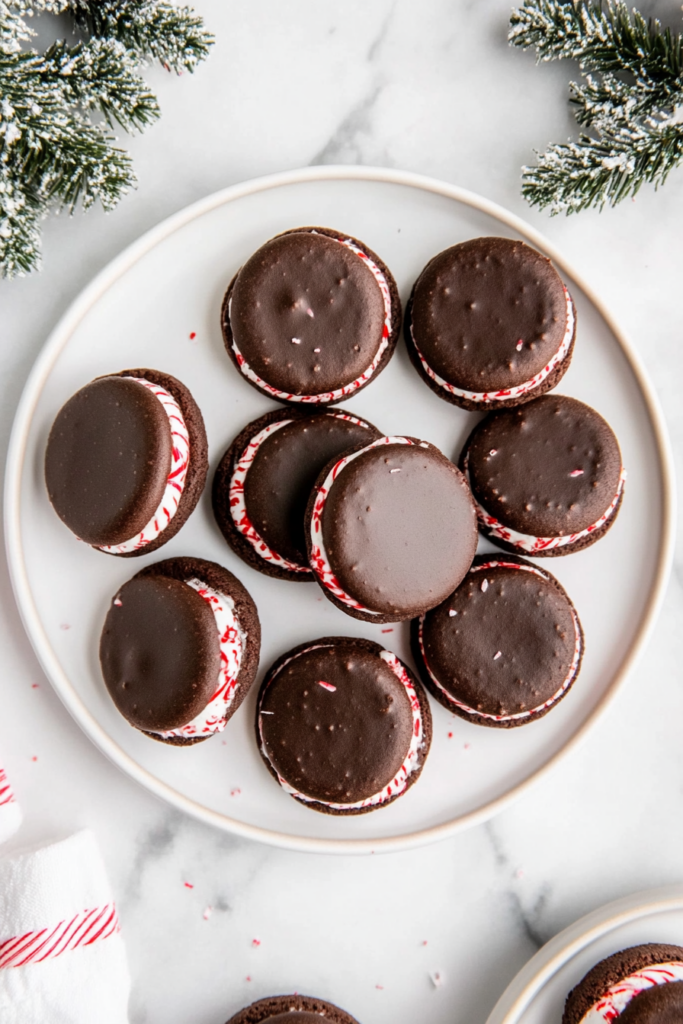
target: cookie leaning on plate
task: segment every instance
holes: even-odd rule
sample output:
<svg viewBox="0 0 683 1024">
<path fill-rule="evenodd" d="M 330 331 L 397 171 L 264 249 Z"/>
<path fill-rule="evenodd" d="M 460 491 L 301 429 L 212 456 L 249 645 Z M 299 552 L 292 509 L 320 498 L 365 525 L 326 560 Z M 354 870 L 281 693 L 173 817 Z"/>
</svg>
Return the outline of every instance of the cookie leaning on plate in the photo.
<svg viewBox="0 0 683 1024">
<path fill-rule="evenodd" d="M 356 618 L 378 623 L 408 620 L 441 603 L 461 581 L 470 566 L 476 550 L 477 537 L 475 504 L 463 474 L 433 444 L 410 437 L 382 437 L 331 462 L 321 473 L 310 496 L 306 512 L 306 536 L 310 564 L 326 597 L 339 609 Z"/>
<path fill-rule="evenodd" d="M 387 266 L 364 243 L 338 231 L 317 227 L 302 227 L 274 237 L 253 254 L 230 282 L 222 307 L 221 323 L 226 351 L 243 377 L 260 392 L 278 401 L 295 404 L 330 405 L 356 393 L 377 377 L 391 358 L 400 332 L 401 306 L 397 286 Z"/>
<path fill-rule="evenodd" d="M 204 486 L 208 469 L 208 449 L 203 417 L 189 390 L 172 375 L 140 367 L 95 379 L 72 396 L 59 412 L 50 431 L 45 456 L 45 478 L 49 499 L 64 524 L 79 538 L 98 550 L 122 557 L 133 557 L 153 552 L 175 536 L 195 508 Z"/>
<path fill-rule="evenodd" d="M 614 954 L 597 964 L 568 995 L 561 1024 L 663 1024 L 679 1024 L 683 1019 L 683 948 L 673 945 L 652 943 L 632 947 Z"/>
<path fill-rule="evenodd" d="M 257 1001 L 246 1007 L 230 1018 L 227 1024 L 321 1024 L 322 1018 L 333 1024 L 359 1024 L 352 1016 L 333 1004 L 323 1000 L 303 995 L 296 994 L 268 997 Z"/>
<path fill-rule="evenodd" d="M 589 547 L 607 533 L 616 520 L 623 499 L 625 476 L 618 442 L 608 423 L 593 408 L 568 396 L 546 395 L 517 408 L 492 412 L 477 424 L 464 445 L 459 464 L 470 484 L 477 507 L 480 530 L 498 546 L 514 553 L 545 557 L 564 555 Z"/>
<path fill-rule="evenodd" d="M 228 544 L 247 564 L 269 576 L 294 581 L 310 581 L 315 578 L 308 562 L 304 527 L 304 516 L 308 498 L 318 475 L 329 461 L 355 446 L 378 438 L 381 434 L 372 424 L 339 408 L 313 411 L 291 407 L 269 413 L 247 425 L 233 442 L 221 460 L 214 476 L 212 498 L 214 516 Z"/>
<path fill-rule="evenodd" d="M 407 310 L 404 333 L 411 360 L 422 379 L 439 397 L 468 410 L 477 411 L 516 406 L 555 388 L 571 363 L 576 331 L 576 312 L 572 298 L 548 258 L 519 240 L 484 236 L 466 241 L 437 254 L 425 267 L 414 286 Z"/>
<path fill-rule="evenodd" d="M 100 661 L 105 684 L 119 712 L 135 727 L 153 738 L 176 746 L 198 743 L 223 730 L 241 704 L 255 678 L 258 667 L 261 633 L 257 609 L 249 594 L 237 578 L 224 567 L 200 558 L 172 558 L 146 567 L 118 590 L 109 607 L 100 641 Z"/>
<path fill-rule="evenodd" d="M 311 809 L 334 815 L 358 815 L 387 805 L 402 796 L 418 779 L 431 744 L 432 724 L 428 699 L 416 677 L 394 654 L 369 640 L 344 637 L 326 637 L 304 643 L 281 656 L 268 671 L 258 695 L 256 722 L 257 743 L 265 765 L 286 792 Z"/>
<path fill-rule="evenodd" d="M 461 585 L 443 603 L 411 623 L 411 648 L 425 686 L 444 707 L 463 718 L 480 725 L 503 728 L 521 726 L 540 719 L 564 698 L 578 676 L 584 649 L 584 638 L 579 618 L 566 592 L 552 574 L 514 555 L 479 555 Z"/>
</svg>

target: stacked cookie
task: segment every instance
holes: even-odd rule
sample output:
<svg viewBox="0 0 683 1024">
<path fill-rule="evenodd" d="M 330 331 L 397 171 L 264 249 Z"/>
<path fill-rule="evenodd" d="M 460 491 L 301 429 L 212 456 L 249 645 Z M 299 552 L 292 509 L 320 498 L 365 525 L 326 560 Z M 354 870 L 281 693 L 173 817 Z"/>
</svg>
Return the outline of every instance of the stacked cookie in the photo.
<svg viewBox="0 0 683 1024">
<path fill-rule="evenodd" d="M 398 288 L 386 264 L 360 240 L 328 229 L 300 227 L 266 242 L 240 269 L 227 289 L 220 317 L 226 351 L 244 380 L 281 406 L 245 426 L 221 457 L 211 487 L 214 517 L 228 545 L 247 565 L 278 581 L 314 582 L 339 611 L 365 623 L 411 622 L 412 649 L 418 673 L 375 641 L 339 636 L 312 639 L 281 655 L 265 674 L 256 703 L 256 742 L 267 769 L 287 793 L 309 808 L 332 814 L 362 814 L 397 800 L 417 781 L 429 751 L 432 729 L 427 690 L 446 708 L 477 724 L 508 728 L 545 716 L 568 693 L 579 672 L 585 643 L 578 614 L 557 579 L 527 558 L 566 555 L 594 543 L 610 529 L 622 504 L 625 479 L 617 439 L 599 414 L 574 399 L 550 394 L 569 366 L 577 334 L 573 299 L 548 260 L 522 242 L 495 238 L 472 239 L 435 256 L 418 276 L 409 301 L 404 332 L 412 364 L 434 394 L 469 411 L 484 411 L 455 462 L 425 438 L 390 434 L 338 404 L 374 382 L 395 351 L 402 320 Z M 198 503 L 208 473 L 207 443 L 202 416 L 187 388 L 169 374 L 134 368 L 99 378 L 78 391 L 58 413 L 47 443 L 45 470 L 49 498 L 62 521 L 81 539 L 99 551 L 124 558 L 150 554 L 176 534 Z M 261 631 L 258 612 L 243 584 L 224 567 L 197 557 L 179 557 L 147 565 L 112 598 L 99 645 L 103 678 L 116 707 L 135 728 L 169 745 L 191 745 L 223 730 L 257 677 Z M 478 533 L 487 536 L 502 553 L 476 556 Z"/>
</svg>

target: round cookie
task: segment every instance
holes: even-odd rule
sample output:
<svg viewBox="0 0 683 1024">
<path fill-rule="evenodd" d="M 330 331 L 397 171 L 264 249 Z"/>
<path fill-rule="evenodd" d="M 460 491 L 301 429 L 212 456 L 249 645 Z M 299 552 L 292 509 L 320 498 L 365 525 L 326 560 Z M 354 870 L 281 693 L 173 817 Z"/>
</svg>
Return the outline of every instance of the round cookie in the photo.
<svg viewBox="0 0 683 1024">
<path fill-rule="evenodd" d="M 430 747 L 432 728 L 428 699 L 416 677 L 396 656 L 370 640 L 341 637 L 326 637 L 301 644 L 278 659 L 267 673 L 258 696 L 256 719 L 257 740 L 261 756 L 272 775 L 289 794 L 309 808 L 332 815 L 362 814 L 387 805 L 402 796 L 418 779 Z"/>
<path fill-rule="evenodd" d="M 435 446 L 411 437 L 383 437 L 344 456 L 340 461 L 330 463 L 321 473 L 310 496 L 306 512 L 306 534 L 309 562 L 324 593 L 339 609 L 356 618 L 377 623 L 408 620 L 439 604 L 457 586 L 471 565 L 477 545 L 476 513 L 472 497 L 463 475 Z"/>
<path fill-rule="evenodd" d="M 624 1024 L 678 1024 L 683 1018 L 683 948 L 673 945 L 652 943 L 636 946 L 616 953 L 597 964 L 568 995 L 561 1024 L 602 1024 L 609 1022 Z"/>
<path fill-rule="evenodd" d="M 222 730 L 243 701 L 254 680 L 258 668 L 261 633 L 257 608 L 248 592 L 234 575 L 218 564 L 201 559 L 180 557 L 165 560 L 144 568 L 120 588 L 110 604 L 100 640 L 100 661 L 105 684 L 119 712 L 135 727 L 155 739 L 174 745 L 187 745 L 199 742 Z"/>
<path fill-rule="evenodd" d="M 567 694 L 579 673 L 584 647 L 583 633 L 578 616 L 566 592 L 550 573 L 516 556 L 488 554 L 479 556 L 458 588 L 445 602 L 411 623 L 411 647 L 422 680 L 430 692 L 444 707 L 463 718 L 483 726 L 506 728 L 524 725 L 543 717 Z"/>
<path fill-rule="evenodd" d="M 98 551 L 122 557 L 133 557 L 153 552 L 175 536 L 195 508 L 204 487 L 208 468 L 208 447 L 202 415 L 189 390 L 173 376 L 146 368 L 137 368 L 95 379 L 71 397 L 59 412 L 50 431 L 45 456 L 45 480 L 50 501 L 67 528 Z"/>
<path fill-rule="evenodd" d="M 605 535 L 615 521 L 622 502 L 626 476 L 617 439 L 606 421 L 593 408 L 567 396 L 547 395 L 514 409 L 491 412 L 472 431 L 461 454 L 460 465 L 468 480 L 477 506 L 480 530 L 505 551 L 542 557 L 565 555 L 586 548 Z"/>
<path fill-rule="evenodd" d="M 374 380 L 391 358 L 400 332 L 401 306 L 397 286 L 387 266 L 362 242 L 333 230 L 317 227 L 301 227 L 274 237 L 249 258 L 230 283 L 222 305 L 221 322 L 226 351 L 244 378 L 260 392 L 278 401 L 297 404 L 328 405 L 341 401 Z"/>
<path fill-rule="evenodd" d="M 270 997 L 259 1000 L 246 1007 L 230 1018 L 227 1024 L 320 1024 L 321 1017 L 333 1024 L 359 1024 L 352 1016 L 333 1004 L 323 1000 L 303 995 L 296 994 Z"/>
<path fill-rule="evenodd" d="M 310 411 L 291 407 L 272 412 L 250 423 L 235 439 L 219 464 L 213 481 L 213 512 L 219 527 L 229 545 L 247 564 L 269 576 L 295 581 L 311 582 L 314 577 L 308 561 L 304 528 L 304 517 L 307 500 L 319 474 L 330 460 L 339 458 L 346 450 L 380 437 L 380 433 L 372 424 L 341 409 Z"/>
<path fill-rule="evenodd" d="M 576 333 L 576 313 L 573 300 L 548 258 L 519 240 L 491 237 L 470 239 L 441 252 L 428 263 L 416 281 L 407 309 L 404 333 L 410 357 L 420 376 L 437 395 L 453 404 L 474 411 L 517 406 L 556 387 L 570 365 Z"/>
</svg>

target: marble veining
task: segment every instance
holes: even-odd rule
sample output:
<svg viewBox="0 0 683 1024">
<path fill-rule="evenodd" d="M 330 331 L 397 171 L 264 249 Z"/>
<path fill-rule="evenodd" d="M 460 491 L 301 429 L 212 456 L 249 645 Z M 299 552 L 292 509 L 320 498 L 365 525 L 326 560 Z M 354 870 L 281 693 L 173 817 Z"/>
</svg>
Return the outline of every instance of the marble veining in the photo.
<svg viewBox="0 0 683 1024">
<path fill-rule="evenodd" d="M 583 913 L 633 890 L 680 880 L 683 831 L 682 661 L 683 555 L 680 546 L 667 600 L 647 652 L 605 720 L 578 751 L 498 819 L 422 851 L 362 858 L 322 857 L 279 851 L 220 834 L 164 807 L 118 772 L 91 746 L 61 706 L 34 659 L 14 605 L 3 554 L 0 558 L 0 650 L 4 659 L 0 749 L 27 818 L 19 844 L 60 836 L 88 824 L 98 836 L 116 892 L 134 979 L 131 1024 L 221 1024 L 247 1001 L 272 993 L 297 990 L 330 997 L 366 1024 L 482 1024 L 507 983 L 540 945 Z M 94 273 L 157 221 L 217 188 L 252 176 L 313 163 L 379 163 L 439 176 L 499 201 L 543 230 L 594 286 L 635 341 L 658 391 L 669 425 L 679 470 L 683 451 L 679 293 L 683 262 L 680 234 L 683 171 L 675 172 L 658 195 L 648 188 L 616 209 L 553 220 L 528 210 L 519 195 L 519 168 L 550 141 L 563 139 L 574 129 L 565 96 L 572 66 L 535 65 L 533 55 L 509 50 L 505 40 L 510 0 L 348 0 L 343 6 L 303 0 L 195 0 L 219 40 L 209 63 L 181 81 L 158 69 L 149 72 L 164 116 L 146 135 L 129 140 L 140 186 L 113 214 L 54 218 L 46 223 L 44 271 L 24 280 L 0 283 L 0 429 L 3 457 L 20 390 L 50 328 Z M 681 27 L 678 4 L 665 4 L 656 10 L 676 30 Z"/>
</svg>

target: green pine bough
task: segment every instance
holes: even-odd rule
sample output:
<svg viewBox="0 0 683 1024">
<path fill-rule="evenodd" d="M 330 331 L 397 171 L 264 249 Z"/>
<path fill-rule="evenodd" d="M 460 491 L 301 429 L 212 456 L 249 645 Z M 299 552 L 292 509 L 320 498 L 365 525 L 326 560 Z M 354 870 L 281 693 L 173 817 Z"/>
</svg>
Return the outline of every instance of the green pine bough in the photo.
<svg viewBox="0 0 683 1024">
<path fill-rule="evenodd" d="M 538 157 L 537 165 L 523 168 L 522 193 L 531 205 L 549 209 L 551 214 L 577 212 L 590 207 L 602 208 L 636 194 L 645 182 L 662 185 L 671 171 L 683 161 L 683 46 L 682 37 L 615 0 L 527 0 L 511 15 L 509 42 L 524 49 L 535 48 L 539 62 L 567 58 L 578 61 L 584 81 L 569 84 L 576 119 L 582 130 L 576 143 L 554 144 Z"/>
<path fill-rule="evenodd" d="M 159 117 L 158 102 L 139 72 L 151 60 L 159 60 L 169 71 L 192 71 L 207 55 L 214 40 L 191 9 L 151 0 L 0 0 L 0 274 L 7 277 L 25 274 L 40 265 L 40 223 L 51 209 L 89 207 L 97 202 L 110 211 L 136 182 L 129 154 L 115 145 L 113 130 L 117 125 L 130 132 L 141 130 Z M 59 40 L 42 55 L 30 47 L 29 18 L 41 12 L 71 15 L 77 40 L 73 46 Z"/>
</svg>

